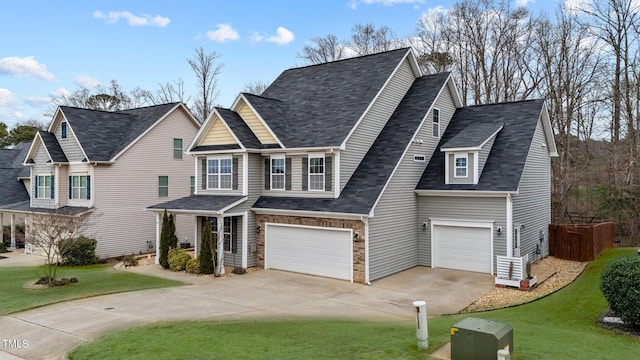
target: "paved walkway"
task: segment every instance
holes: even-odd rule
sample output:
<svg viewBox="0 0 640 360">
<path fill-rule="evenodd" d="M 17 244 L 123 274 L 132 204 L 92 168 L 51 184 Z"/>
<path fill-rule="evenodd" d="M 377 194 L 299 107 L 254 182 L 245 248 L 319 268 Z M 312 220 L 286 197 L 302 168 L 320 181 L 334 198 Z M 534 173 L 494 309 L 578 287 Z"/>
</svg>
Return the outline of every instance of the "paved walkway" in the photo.
<svg viewBox="0 0 640 360">
<path fill-rule="evenodd" d="M 125 270 L 182 280 L 191 284 L 186 286 L 121 293 L 65 302 L 23 312 L 0 317 L 0 340 L 26 340 L 28 347 L 7 346 L 0 342 L 0 359 L 61 359 L 70 350 L 81 343 L 95 339 L 109 332 L 160 321 L 222 319 L 246 319 L 294 317 L 326 317 L 413 321 L 412 300 L 427 300 L 427 312 L 431 316 L 457 312 L 494 287 L 491 275 L 449 270 L 418 267 L 374 282 L 372 286 L 354 284 L 343 281 L 273 270 L 257 270 L 247 274 L 216 278 L 168 272 L 155 265 L 141 265 Z"/>
</svg>

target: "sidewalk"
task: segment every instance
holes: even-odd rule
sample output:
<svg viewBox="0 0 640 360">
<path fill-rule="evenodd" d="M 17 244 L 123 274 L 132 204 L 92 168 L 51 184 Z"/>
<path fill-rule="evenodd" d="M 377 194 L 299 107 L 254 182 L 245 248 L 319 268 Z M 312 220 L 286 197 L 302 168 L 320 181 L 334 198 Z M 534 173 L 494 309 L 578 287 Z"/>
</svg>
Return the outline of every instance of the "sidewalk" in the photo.
<svg viewBox="0 0 640 360">
<path fill-rule="evenodd" d="M 35 266 L 44 265 L 46 262 L 46 258 L 42 256 L 36 255 L 28 255 L 24 253 L 24 249 L 11 249 L 11 251 L 6 253 L 0 253 L 0 257 L 6 257 L 4 258 L 0 258 L 0 267 L 6 267 L 29 266 Z"/>
</svg>

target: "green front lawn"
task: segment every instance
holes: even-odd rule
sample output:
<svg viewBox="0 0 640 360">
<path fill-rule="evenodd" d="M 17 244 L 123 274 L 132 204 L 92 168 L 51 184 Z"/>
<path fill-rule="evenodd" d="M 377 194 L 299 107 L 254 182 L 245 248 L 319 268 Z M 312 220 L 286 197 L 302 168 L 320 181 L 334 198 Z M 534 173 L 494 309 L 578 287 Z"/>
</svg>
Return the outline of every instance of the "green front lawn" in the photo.
<svg viewBox="0 0 640 360">
<path fill-rule="evenodd" d="M 34 289 L 29 287 L 39 278 L 46 274 L 46 267 L 14 267 L 0 268 L 0 315 L 21 311 L 58 302 L 113 293 L 153 288 L 183 285 L 179 282 L 127 272 L 114 270 L 111 265 L 93 265 L 78 267 L 62 267 L 58 272 L 58 277 L 76 277 L 80 283 L 59 287 Z"/>
<path fill-rule="evenodd" d="M 100 359 L 105 358 L 134 359 L 150 358 L 159 359 L 195 358 L 202 359 L 387 359 L 426 359 L 428 354 L 417 350 L 413 319 L 402 322 L 373 322 L 338 320 L 301 319 L 285 320 L 180 322 L 157 324 L 114 333 L 92 343 L 80 347 L 70 354 L 70 359 Z M 514 327 L 514 359 L 635 359 L 640 352 L 640 339 L 607 331 L 595 325 L 595 320 L 606 311 L 607 305 L 599 289 L 599 275 L 604 265 L 613 258 L 625 255 L 635 255 L 635 249 L 612 249 L 589 265 L 584 274 L 572 285 L 548 297 L 523 306 L 483 313 L 440 317 L 429 320 L 430 353 L 448 342 L 450 326 L 465 317 L 472 316 L 506 322 Z"/>
</svg>

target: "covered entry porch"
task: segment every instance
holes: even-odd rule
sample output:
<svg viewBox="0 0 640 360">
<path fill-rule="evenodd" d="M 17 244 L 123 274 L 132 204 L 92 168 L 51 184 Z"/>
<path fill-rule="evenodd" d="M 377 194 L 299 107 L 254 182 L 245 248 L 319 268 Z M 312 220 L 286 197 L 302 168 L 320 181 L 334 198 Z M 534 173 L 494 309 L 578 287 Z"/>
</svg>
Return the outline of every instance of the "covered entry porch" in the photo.
<svg viewBox="0 0 640 360">
<path fill-rule="evenodd" d="M 255 234 L 252 238 L 249 227 L 252 217 L 249 210 L 242 206 L 246 201 L 248 197 L 238 196 L 192 195 L 187 197 L 151 206 L 146 209 L 156 214 L 156 258 L 155 263 L 159 264 L 160 238 L 163 214 L 166 208 L 168 214 L 177 214 L 194 216 L 195 220 L 194 237 L 194 252 L 196 257 L 199 255 L 204 224 L 208 223 L 213 234 L 214 241 L 217 245 L 218 251 L 222 254 L 222 262 L 224 266 L 246 269 L 248 267 L 255 266 Z M 218 243 L 218 239 L 223 240 Z"/>
</svg>

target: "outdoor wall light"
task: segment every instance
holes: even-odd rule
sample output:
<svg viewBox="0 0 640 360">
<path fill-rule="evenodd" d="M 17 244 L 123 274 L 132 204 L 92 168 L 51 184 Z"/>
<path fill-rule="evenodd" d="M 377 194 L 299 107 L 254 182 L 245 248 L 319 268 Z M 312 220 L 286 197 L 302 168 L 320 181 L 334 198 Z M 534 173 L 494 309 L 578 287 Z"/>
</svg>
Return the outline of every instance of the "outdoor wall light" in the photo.
<svg viewBox="0 0 640 360">
<path fill-rule="evenodd" d="M 422 227 L 425 231 L 426 230 L 428 225 L 428 222 L 423 222 Z"/>
<path fill-rule="evenodd" d="M 256 228 L 256 233 L 260 233 L 261 227 L 259 224 Z"/>
<path fill-rule="evenodd" d="M 497 235 L 501 235 L 502 231 L 502 227 L 497 227 Z"/>
<path fill-rule="evenodd" d="M 359 237 L 359 232 L 355 232 L 353 235 L 354 240 L 355 240 L 357 241 Z"/>
</svg>

